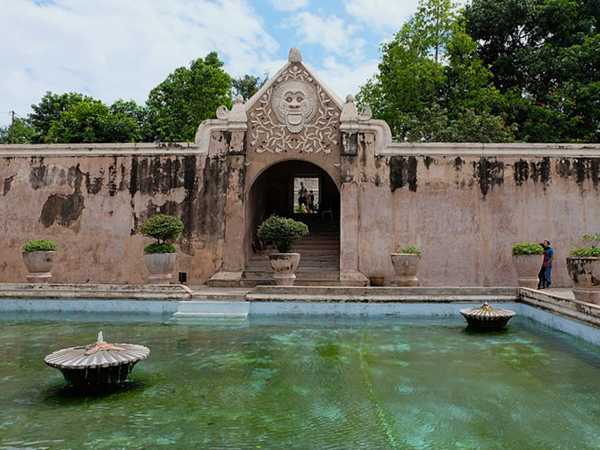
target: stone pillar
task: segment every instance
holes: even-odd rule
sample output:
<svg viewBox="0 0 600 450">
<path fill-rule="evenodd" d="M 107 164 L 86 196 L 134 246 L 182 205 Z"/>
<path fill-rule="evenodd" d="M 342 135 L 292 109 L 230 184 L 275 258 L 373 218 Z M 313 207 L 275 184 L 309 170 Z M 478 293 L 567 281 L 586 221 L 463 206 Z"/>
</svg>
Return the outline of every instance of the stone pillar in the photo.
<svg viewBox="0 0 600 450">
<path fill-rule="evenodd" d="M 221 269 L 208 280 L 209 286 L 228 287 L 240 286 L 245 263 L 245 220 L 244 195 L 246 162 L 245 151 L 245 140 L 247 127 L 245 110 L 241 99 L 236 99 L 232 110 L 221 109 L 217 111 L 217 116 L 227 123 L 219 141 L 227 143 L 224 149 L 227 160 L 227 177 L 226 198 L 224 214 L 224 237 L 222 263 Z"/>
<path fill-rule="evenodd" d="M 360 237 L 359 230 L 360 215 L 359 200 L 359 185 L 353 180 L 346 181 L 343 177 L 340 191 L 341 199 L 340 212 L 341 210 L 340 239 L 340 281 L 345 285 L 351 285 L 364 286 L 368 284 L 368 280 L 366 276 L 359 271 L 359 241 Z"/>
<path fill-rule="evenodd" d="M 360 190 L 366 162 L 368 157 L 372 158 L 374 154 L 374 132 L 368 129 L 368 122 L 370 118 L 370 113 L 357 111 L 353 96 L 348 96 L 340 117 L 341 145 L 341 176 L 342 182 L 340 192 L 341 197 L 340 264 L 340 281 L 345 285 L 351 285 L 364 286 L 368 284 L 368 279 L 360 270 L 360 216 L 361 212 L 360 203 Z"/>
</svg>

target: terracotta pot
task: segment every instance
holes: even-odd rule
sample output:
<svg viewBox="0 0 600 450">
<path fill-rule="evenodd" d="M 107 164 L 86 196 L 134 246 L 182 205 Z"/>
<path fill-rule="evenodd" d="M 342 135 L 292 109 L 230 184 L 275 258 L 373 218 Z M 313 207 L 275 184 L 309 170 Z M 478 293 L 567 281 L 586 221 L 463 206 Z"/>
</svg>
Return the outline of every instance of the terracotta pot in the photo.
<svg viewBox="0 0 600 450">
<path fill-rule="evenodd" d="M 390 255 L 395 273 L 395 285 L 402 287 L 412 287 L 420 285 L 417 276 L 418 267 L 420 259 L 420 255 L 403 253 L 393 253 Z"/>
<path fill-rule="evenodd" d="M 518 286 L 521 287 L 536 289 L 538 285 L 538 275 L 541 267 L 542 259 L 542 255 L 513 255 L 513 261 L 518 277 Z"/>
<path fill-rule="evenodd" d="M 567 257 L 567 267 L 570 277 L 573 282 L 573 292 L 576 299 L 583 302 L 600 304 L 600 258 L 596 257 Z"/>
<path fill-rule="evenodd" d="M 148 277 L 148 281 L 157 283 L 164 282 L 168 282 L 172 279 L 172 275 L 175 267 L 177 253 L 155 253 L 153 254 L 144 254 L 144 260 L 146 267 L 150 274 Z"/>
<path fill-rule="evenodd" d="M 23 259 L 29 273 L 26 278 L 29 282 L 38 283 L 48 282 L 52 276 L 51 272 L 53 265 L 56 252 L 54 251 L 35 251 L 33 252 L 22 252 Z"/>
<path fill-rule="evenodd" d="M 295 273 L 298 267 L 300 260 L 300 253 L 274 253 L 269 256 L 270 263 L 273 270 L 273 278 L 276 285 L 287 286 L 293 286 L 296 278 Z"/>
</svg>

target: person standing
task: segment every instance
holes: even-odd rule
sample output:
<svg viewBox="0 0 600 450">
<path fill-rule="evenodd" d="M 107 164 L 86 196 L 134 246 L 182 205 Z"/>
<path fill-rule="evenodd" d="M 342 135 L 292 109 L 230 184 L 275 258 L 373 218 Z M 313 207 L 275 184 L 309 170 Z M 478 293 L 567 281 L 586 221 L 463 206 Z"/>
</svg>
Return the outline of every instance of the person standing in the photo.
<svg viewBox="0 0 600 450">
<path fill-rule="evenodd" d="M 552 267 L 554 252 L 554 250 L 551 245 L 550 241 L 546 240 L 541 244 L 544 248 L 543 259 L 542 266 L 538 275 L 539 282 L 538 283 L 538 289 L 546 289 L 551 287 L 552 283 Z"/>
<path fill-rule="evenodd" d="M 300 182 L 300 187 L 298 199 L 299 211 L 301 213 L 305 213 L 307 209 L 307 198 L 308 192 L 303 182 Z"/>
<path fill-rule="evenodd" d="M 308 196 L 308 210 L 311 214 L 316 212 L 315 209 L 315 196 L 313 191 L 311 190 L 310 189 Z"/>
</svg>

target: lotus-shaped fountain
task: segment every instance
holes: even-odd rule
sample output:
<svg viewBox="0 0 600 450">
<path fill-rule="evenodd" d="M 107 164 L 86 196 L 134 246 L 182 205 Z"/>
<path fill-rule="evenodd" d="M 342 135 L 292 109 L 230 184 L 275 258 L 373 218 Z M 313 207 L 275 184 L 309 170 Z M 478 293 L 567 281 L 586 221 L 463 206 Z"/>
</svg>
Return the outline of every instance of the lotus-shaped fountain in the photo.
<svg viewBox="0 0 600 450">
<path fill-rule="evenodd" d="M 96 343 L 84 346 L 65 348 L 52 353 L 44 358 L 44 362 L 49 366 L 59 369 L 67 382 L 77 388 L 95 388 L 105 386 L 112 386 L 125 383 L 135 364 L 149 356 L 150 350 L 145 346 L 130 344 L 113 344 L 105 342 L 100 330 Z"/>
<path fill-rule="evenodd" d="M 503 329 L 511 318 L 515 315 L 515 311 L 494 308 L 486 302 L 480 307 L 460 310 L 460 312 L 465 318 L 469 327 L 478 330 L 492 331 Z"/>
</svg>

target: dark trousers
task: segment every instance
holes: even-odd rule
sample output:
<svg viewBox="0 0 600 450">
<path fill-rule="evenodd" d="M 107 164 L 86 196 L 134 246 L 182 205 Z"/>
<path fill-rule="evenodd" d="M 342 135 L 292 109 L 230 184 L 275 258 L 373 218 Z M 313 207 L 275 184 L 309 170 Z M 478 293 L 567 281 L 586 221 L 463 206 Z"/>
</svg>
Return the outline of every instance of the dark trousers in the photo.
<svg viewBox="0 0 600 450">
<path fill-rule="evenodd" d="M 538 289 L 543 289 L 550 288 L 552 283 L 552 267 L 546 267 L 542 266 L 538 274 Z"/>
</svg>

